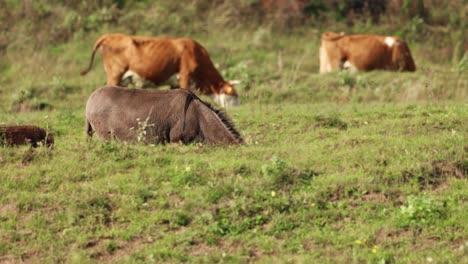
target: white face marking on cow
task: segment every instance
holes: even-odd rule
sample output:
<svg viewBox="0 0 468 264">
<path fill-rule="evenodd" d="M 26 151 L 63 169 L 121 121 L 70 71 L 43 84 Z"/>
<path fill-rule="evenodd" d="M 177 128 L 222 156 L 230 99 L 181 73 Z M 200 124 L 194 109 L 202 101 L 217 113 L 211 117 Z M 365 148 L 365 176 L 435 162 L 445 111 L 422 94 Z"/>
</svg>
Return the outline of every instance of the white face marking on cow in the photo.
<svg viewBox="0 0 468 264">
<path fill-rule="evenodd" d="M 350 62 L 349 61 L 345 61 L 342 66 L 343 69 L 346 70 L 351 71 L 349 72 L 354 73 L 358 71 L 358 68 Z"/>
<path fill-rule="evenodd" d="M 388 47 L 392 47 L 396 42 L 395 38 L 391 37 L 386 37 L 384 40 L 384 41 Z"/>
<path fill-rule="evenodd" d="M 211 96 L 215 102 L 223 107 L 225 107 L 238 106 L 239 104 L 238 96 L 234 96 L 225 94 L 213 94 Z"/>
</svg>

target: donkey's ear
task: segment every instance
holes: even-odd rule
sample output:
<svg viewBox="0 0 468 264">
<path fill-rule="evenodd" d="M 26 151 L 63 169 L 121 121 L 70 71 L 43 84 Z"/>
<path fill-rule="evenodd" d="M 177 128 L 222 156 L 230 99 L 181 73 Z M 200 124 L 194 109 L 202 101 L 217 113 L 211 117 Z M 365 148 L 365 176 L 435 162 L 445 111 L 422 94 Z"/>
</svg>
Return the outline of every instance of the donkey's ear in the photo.
<svg viewBox="0 0 468 264">
<path fill-rule="evenodd" d="M 241 80 L 229 80 L 228 83 L 232 85 L 236 85 L 241 83 Z"/>
</svg>

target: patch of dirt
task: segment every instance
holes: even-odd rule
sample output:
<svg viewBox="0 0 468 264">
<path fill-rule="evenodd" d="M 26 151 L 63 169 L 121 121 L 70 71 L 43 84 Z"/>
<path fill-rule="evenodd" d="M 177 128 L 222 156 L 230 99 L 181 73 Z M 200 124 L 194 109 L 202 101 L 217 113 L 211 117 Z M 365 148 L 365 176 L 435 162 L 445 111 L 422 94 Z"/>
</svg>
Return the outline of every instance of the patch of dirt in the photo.
<svg viewBox="0 0 468 264">
<path fill-rule="evenodd" d="M 370 192 L 360 196 L 360 198 L 361 200 L 367 202 L 371 202 L 369 201 L 376 202 L 385 202 L 387 198 L 385 194 L 382 192 Z"/>
<path fill-rule="evenodd" d="M 372 140 L 367 139 L 363 139 L 355 138 L 354 139 L 350 139 L 341 141 L 334 144 L 334 148 L 337 149 L 339 149 L 346 146 L 354 147 L 367 144 L 372 144 Z"/>
<path fill-rule="evenodd" d="M 333 128 L 337 128 L 340 130 L 347 130 L 348 128 L 348 124 L 337 117 L 328 117 L 326 116 L 318 115 L 314 117 L 315 123 L 315 127 Z"/>
<path fill-rule="evenodd" d="M 416 180 L 421 190 L 433 190 L 447 187 L 447 182 L 448 178 L 452 178 L 465 179 L 468 177 L 468 163 L 465 161 L 451 161 L 439 160 L 426 163 L 425 165 L 421 166 L 420 170 L 410 171 L 402 171 L 402 178 L 403 182 L 409 182 L 413 180 Z M 392 181 L 387 183 L 392 184 Z"/>
<path fill-rule="evenodd" d="M 382 244 L 387 241 L 395 241 L 402 237 L 413 237 L 413 232 L 409 229 L 402 229 L 388 230 L 384 228 L 383 228 L 376 232 L 375 236 L 374 234 L 375 239 L 375 243 L 378 245 Z"/>
<path fill-rule="evenodd" d="M 423 166 L 422 170 L 422 174 L 417 178 L 421 189 L 435 189 L 443 185 L 447 180 L 447 178 L 452 177 L 458 178 L 460 179 L 467 178 L 468 170 L 468 166 L 465 162 L 461 161 L 457 162 L 439 161 L 433 161 L 432 163 L 427 165 Z"/>
<path fill-rule="evenodd" d="M 249 248 L 247 249 L 244 245 L 239 242 L 231 242 L 221 241 L 214 245 L 209 245 L 204 242 L 194 241 L 194 245 L 189 253 L 190 255 L 195 256 L 202 256 L 211 255 L 217 253 L 235 254 L 240 251 L 243 251 L 248 253 L 247 257 L 250 262 L 261 257 L 266 254 L 260 250 L 256 248 Z"/>
<path fill-rule="evenodd" d="M 385 243 L 398 244 L 405 240 L 410 242 L 414 245 L 412 248 L 414 252 L 418 252 L 427 251 L 428 249 L 432 249 L 446 243 L 455 250 L 463 249 L 464 243 L 467 243 L 463 240 L 457 240 L 448 242 L 438 237 L 429 234 L 425 234 L 420 231 L 412 229 L 389 229 L 383 228 L 374 233 L 375 240 L 375 244 L 378 245 Z"/>
<path fill-rule="evenodd" d="M 333 191 L 334 192 L 329 193 L 328 198 L 331 201 L 336 201 L 341 200 L 344 193 L 344 186 L 340 185 Z"/>
<path fill-rule="evenodd" d="M 196 246 L 195 244 L 191 249 L 190 255 L 195 256 L 204 256 L 212 253 L 218 251 L 216 246 L 212 246 L 205 243 L 196 242 Z"/>
<path fill-rule="evenodd" d="M 4 204 L 0 205 L 0 215 L 5 215 L 11 213 L 16 213 L 16 204 L 12 203 L 8 203 L 10 204 Z M 1 257 L 0 259 L 1 261 Z"/>
<path fill-rule="evenodd" d="M 29 163 L 33 161 L 36 155 L 36 153 L 34 149 L 30 148 L 24 155 L 22 159 L 21 163 L 23 166 L 27 166 Z"/>
<path fill-rule="evenodd" d="M 96 240 L 88 242 L 86 246 L 92 258 L 96 259 L 100 262 L 113 263 L 117 261 L 117 260 L 121 260 L 124 256 L 128 256 L 137 251 L 143 249 L 147 245 L 152 243 L 153 239 L 146 236 L 141 236 L 129 241 L 123 240 L 118 240 L 116 241 L 109 238 L 103 238 Z M 111 244 L 112 242 L 112 246 L 108 246 Z"/>
<path fill-rule="evenodd" d="M 436 161 L 432 163 L 432 174 L 437 175 L 448 177 L 449 176 L 454 176 L 461 179 L 462 178 L 467 178 L 468 176 L 468 163 L 461 161 L 453 163 L 450 163 L 446 161 Z"/>
<path fill-rule="evenodd" d="M 176 194 L 171 194 L 173 195 L 169 195 L 168 198 L 169 203 L 175 207 L 177 207 L 176 208 L 181 206 L 184 205 L 185 201 L 180 196 Z"/>
<path fill-rule="evenodd" d="M 4 256 L 0 256 L 0 263 L 5 264 L 9 264 L 18 263 L 21 261 L 13 255 L 6 255 Z"/>
</svg>

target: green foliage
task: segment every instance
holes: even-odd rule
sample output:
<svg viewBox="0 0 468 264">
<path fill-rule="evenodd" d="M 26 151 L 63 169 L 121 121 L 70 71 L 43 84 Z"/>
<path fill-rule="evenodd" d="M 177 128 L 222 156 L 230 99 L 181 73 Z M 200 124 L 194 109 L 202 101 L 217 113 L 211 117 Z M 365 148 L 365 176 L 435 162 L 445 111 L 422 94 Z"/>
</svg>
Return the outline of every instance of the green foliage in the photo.
<svg viewBox="0 0 468 264">
<path fill-rule="evenodd" d="M 347 71 L 341 71 L 343 72 L 339 72 L 338 77 L 339 77 L 340 85 L 345 86 L 353 87 L 356 83 L 356 77 L 352 74 Z"/>
<path fill-rule="evenodd" d="M 19 90 L 19 91 L 12 95 L 11 100 L 11 111 L 26 111 L 39 110 L 43 110 L 47 108 L 50 108 L 50 104 L 44 99 L 42 97 L 43 92 L 39 89 L 34 87 L 26 87 L 28 88 L 23 88 Z"/>
<path fill-rule="evenodd" d="M 424 227 L 436 224 L 438 222 L 447 217 L 447 211 L 448 213 L 447 205 L 439 201 L 434 200 L 433 198 L 427 195 L 416 196 L 412 195 L 408 197 L 406 204 L 400 207 L 400 211 L 398 217 L 398 223 L 400 227 L 408 227 L 413 226 L 420 227 Z"/>
<path fill-rule="evenodd" d="M 175 223 L 180 226 L 187 226 L 191 221 L 191 220 L 190 216 L 184 213 L 179 212 L 179 213 L 176 214 L 175 219 Z"/>
<path fill-rule="evenodd" d="M 281 177 L 287 168 L 287 165 L 285 161 L 275 156 L 273 156 L 269 164 L 266 164 L 261 167 L 262 174 L 266 177 Z"/>
<path fill-rule="evenodd" d="M 67 95 L 75 91 L 76 87 L 67 84 L 65 80 L 64 79 L 57 76 L 53 76 L 50 84 L 48 88 L 51 91 L 52 95 L 56 98 L 64 99 Z"/>
<path fill-rule="evenodd" d="M 240 63 L 233 65 L 228 68 L 221 71 L 222 76 L 226 78 L 224 79 L 231 80 L 240 80 L 248 84 L 252 82 L 253 81 L 253 77 L 251 73 L 251 71 L 245 62 L 240 62 Z"/>
<path fill-rule="evenodd" d="M 456 66 L 456 70 L 461 73 L 467 72 L 468 70 L 468 56 L 466 53 L 458 63 Z"/>
</svg>

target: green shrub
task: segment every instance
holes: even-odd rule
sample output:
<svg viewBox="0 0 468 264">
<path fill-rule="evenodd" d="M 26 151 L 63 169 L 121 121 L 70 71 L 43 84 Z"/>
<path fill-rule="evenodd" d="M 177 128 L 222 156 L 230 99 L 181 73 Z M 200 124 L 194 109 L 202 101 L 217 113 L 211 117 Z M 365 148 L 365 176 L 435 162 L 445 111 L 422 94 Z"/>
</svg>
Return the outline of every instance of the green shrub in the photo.
<svg viewBox="0 0 468 264">
<path fill-rule="evenodd" d="M 401 227 L 420 227 L 429 226 L 434 224 L 438 221 L 447 217 L 447 205 L 439 201 L 434 200 L 432 197 L 422 194 L 424 195 L 418 196 L 411 195 L 407 198 L 406 204 L 400 207 L 400 211 L 398 213 L 398 225 Z"/>
<path fill-rule="evenodd" d="M 51 107 L 47 100 L 41 98 L 42 94 L 44 93 L 44 89 L 39 89 L 35 87 L 25 87 L 27 88 L 22 88 L 17 92 L 12 95 L 11 107 L 11 111 L 18 112 L 40 110 L 44 110 Z"/>
</svg>

